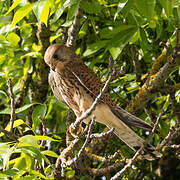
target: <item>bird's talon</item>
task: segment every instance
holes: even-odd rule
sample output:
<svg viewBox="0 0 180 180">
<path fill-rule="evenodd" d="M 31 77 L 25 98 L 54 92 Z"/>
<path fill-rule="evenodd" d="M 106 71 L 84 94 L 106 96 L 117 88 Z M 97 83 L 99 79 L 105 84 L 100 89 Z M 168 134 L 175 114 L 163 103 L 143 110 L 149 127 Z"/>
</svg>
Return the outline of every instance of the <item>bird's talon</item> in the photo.
<svg viewBox="0 0 180 180">
<path fill-rule="evenodd" d="M 77 138 L 81 133 L 82 131 L 83 133 L 83 128 L 81 124 L 80 123 L 79 127 L 75 128 L 73 122 L 69 127 L 69 131 L 71 135 L 75 138 Z"/>
</svg>

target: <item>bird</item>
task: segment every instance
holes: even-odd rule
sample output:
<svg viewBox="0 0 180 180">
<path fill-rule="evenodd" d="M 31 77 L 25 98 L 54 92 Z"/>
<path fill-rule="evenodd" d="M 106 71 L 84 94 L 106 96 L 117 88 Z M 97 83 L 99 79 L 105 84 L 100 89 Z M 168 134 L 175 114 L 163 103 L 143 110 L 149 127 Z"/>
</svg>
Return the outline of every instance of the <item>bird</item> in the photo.
<svg viewBox="0 0 180 180">
<path fill-rule="evenodd" d="M 45 63 L 50 67 L 50 71 L 48 80 L 52 90 L 55 97 L 66 105 L 73 110 L 77 118 L 78 118 L 89 109 L 100 92 L 103 87 L 103 84 L 100 79 L 95 73 L 95 72 L 85 65 L 83 61 L 76 54 L 72 47 L 70 47 L 64 44 L 57 44 L 52 45 L 48 47 L 45 53 L 44 58 Z M 118 106 L 112 99 L 107 89 L 102 95 L 97 105 L 94 110 L 83 122 L 87 124 L 91 119 L 93 114 L 96 116 L 95 120 L 105 125 L 109 128 L 114 128 L 114 133 L 125 143 L 133 150 L 136 151 L 145 144 L 145 140 L 132 130 L 132 126 L 139 128 L 150 131 L 152 130 L 152 126 L 142 120 L 129 112 Z M 144 149 L 142 153 L 144 158 L 148 160 L 152 160 L 162 157 L 161 153 L 156 150 L 152 145 L 149 144 L 144 147 Z"/>
</svg>

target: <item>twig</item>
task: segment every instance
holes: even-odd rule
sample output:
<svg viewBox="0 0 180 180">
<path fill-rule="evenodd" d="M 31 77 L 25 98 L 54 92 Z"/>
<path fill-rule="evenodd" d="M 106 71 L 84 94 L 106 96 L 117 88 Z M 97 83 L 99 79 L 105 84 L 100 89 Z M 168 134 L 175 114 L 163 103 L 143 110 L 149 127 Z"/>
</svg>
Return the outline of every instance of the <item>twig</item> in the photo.
<svg viewBox="0 0 180 180">
<path fill-rule="evenodd" d="M 180 132 L 180 126 L 179 128 L 175 130 L 174 128 L 171 128 L 168 134 L 163 140 L 159 146 L 157 150 L 158 150 L 162 149 L 166 144 L 167 146 L 167 144 L 172 138 L 176 136 L 176 134 Z"/>
<path fill-rule="evenodd" d="M 40 117 L 42 116 L 38 116 L 38 118 L 40 121 L 42 126 L 42 130 L 43 134 L 41 135 L 46 136 L 47 136 L 47 130 L 44 122 L 42 118 Z M 46 140 L 42 140 L 40 144 L 40 146 L 45 146 L 46 142 Z"/>
<path fill-rule="evenodd" d="M 174 113 L 174 114 L 177 118 L 177 123 L 180 124 L 180 113 L 179 106 L 176 100 L 175 93 L 176 92 L 171 90 L 170 95 L 170 99 L 172 107 L 172 109 Z"/>
<path fill-rule="evenodd" d="M 109 180 L 115 180 L 119 178 L 127 169 L 131 168 L 133 164 L 137 161 L 138 156 L 141 155 L 141 151 L 143 150 L 144 146 L 145 145 L 141 146 L 141 147 L 136 153 L 133 157 L 134 158 L 130 159 L 129 163 L 125 165 L 123 169 L 122 168 L 120 172 L 119 170 L 119 172 L 114 175 L 116 176 L 114 176 Z"/>
<path fill-rule="evenodd" d="M 14 140 L 17 142 L 18 142 L 18 136 L 16 136 L 13 132 L 5 130 L 6 129 L 0 129 L 0 132 L 4 133 L 9 139 Z"/>
<path fill-rule="evenodd" d="M 120 155 L 120 151 L 119 150 L 112 155 L 106 156 L 108 157 L 104 156 L 106 157 L 102 156 L 101 156 L 87 152 L 86 151 L 86 155 L 88 156 L 88 158 L 94 161 L 99 161 L 97 162 L 104 163 L 111 162 Z M 124 163 L 124 160 L 119 160 L 122 162 L 123 161 Z"/>
<path fill-rule="evenodd" d="M 77 138 L 75 139 L 74 139 L 70 145 L 65 149 L 61 152 L 60 156 L 57 158 L 55 166 L 57 172 L 58 172 L 59 167 L 61 164 L 61 176 L 64 177 L 64 167 L 66 167 L 66 154 L 73 149 L 73 148 L 80 140 L 81 139 Z M 55 173 L 57 174 L 59 173 Z"/>
<path fill-rule="evenodd" d="M 82 154 L 85 149 L 86 145 L 87 146 L 90 139 L 90 136 L 92 132 L 95 121 L 95 116 L 93 116 L 90 124 L 88 130 L 87 136 L 85 141 L 83 145 L 76 156 L 76 157 L 66 163 L 66 166 L 70 166 L 74 163 L 75 164 L 77 160 L 81 157 Z"/>
<path fill-rule="evenodd" d="M 87 146 L 90 139 L 90 136 L 92 132 L 95 121 L 95 116 L 93 116 L 92 119 L 91 123 L 89 124 L 87 136 L 85 141 L 83 145 L 76 156 L 72 159 L 68 161 L 66 161 L 66 156 L 69 151 L 73 149 L 73 148 L 78 141 L 79 143 L 80 138 L 76 138 L 67 148 L 63 150 L 61 154 L 58 158 L 56 162 L 56 168 L 57 170 L 59 166 L 61 163 L 61 176 L 64 177 L 64 169 L 69 166 L 72 166 L 72 164 L 76 164 L 77 160 L 81 157 L 83 152 L 84 152 L 86 146 Z"/>
<path fill-rule="evenodd" d="M 177 145 L 175 144 L 168 146 L 173 149 L 180 149 L 180 144 Z"/>
<path fill-rule="evenodd" d="M 139 156 L 140 156 L 142 151 L 148 143 L 154 134 L 158 126 L 160 120 L 164 112 L 164 111 L 162 108 L 161 111 L 156 121 L 150 134 L 147 139 L 146 139 L 144 143 L 136 153 L 133 157 L 134 158 L 130 159 L 129 163 L 125 165 L 123 169 L 122 169 L 111 178 L 110 180 L 115 180 L 119 178 L 127 169 L 131 168 L 133 164 L 137 161 L 138 157 Z"/>
<path fill-rule="evenodd" d="M 13 126 L 15 119 L 15 100 L 12 88 L 12 84 L 11 79 L 8 79 L 7 83 L 8 89 L 10 95 L 11 103 L 11 111 L 10 126 L 10 132 L 13 132 Z"/>
<path fill-rule="evenodd" d="M 98 169 L 93 168 L 89 170 L 89 174 L 94 174 L 92 175 L 96 176 L 104 175 L 111 172 L 115 170 L 121 166 L 125 165 L 124 164 L 124 160 L 121 162 L 117 162 L 112 165 L 108 166 L 104 168 Z"/>
<path fill-rule="evenodd" d="M 136 82 L 141 82 L 141 77 L 142 71 L 140 61 L 139 62 L 138 57 L 136 53 L 136 47 L 135 49 L 134 44 L 132 44 L 130 48 L 132 56 L 134 66 L 135 70 L 136 78 Z"/>
<path fill-rule="evenodd" d="M 105 136 L 107 136 L 112 133 L 113 133 L 114 129 L 115 128 L 112 128 L 110 129 L 106 132 L 105 132 L 98 134 L 91 134 L 90 137 L 91 139 L 95 138 L 98 139 L 96 138 L 101 138 Z"/>
</svg>

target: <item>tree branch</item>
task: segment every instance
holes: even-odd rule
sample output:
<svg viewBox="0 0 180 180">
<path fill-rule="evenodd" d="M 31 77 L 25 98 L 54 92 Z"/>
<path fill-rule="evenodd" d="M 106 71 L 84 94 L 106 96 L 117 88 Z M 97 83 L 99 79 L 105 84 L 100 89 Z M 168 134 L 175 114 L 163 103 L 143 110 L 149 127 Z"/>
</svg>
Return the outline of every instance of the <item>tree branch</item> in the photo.
<svg viewBox="0 0 180 180">
<path fill-rule="evenodd" d="M 13 92 L 12 84 L 11 79 L 8 79 L 7 83 L 8 87 L 9 95 L 10 93 L 11 105 L 11 111 L 10 126 L 10 132 L 13 133 L 13 126 L 15 119 L 15 100 Z"/>
<path fill-rule="evenodd" d="M 143 108 L 151 98 L 152 94 L 159 91 L 159 89 L 161 89 L 165 80 L 169 77 L 169 75 L 174 69 L 176 67 L 179 65 L 180 65 L 180 57 L 178 56 L 168 56 L 166 51 L 166 53 L 163 58 L 166 58 L 166 62 L 162 68 L 155 74 L 151 76 L 147 79 L 145 83 L 136 95 L 134 99 L 130 102 L 127 108 L 128 111 L 133 113 L 134 114 L 140 113 Z M 171 58 L 171 60 L 168 59 Z"/>
<path fill-rule="evenodd" d="M 80 7 L 80 4 L 77 11 L 78 12 L 76 12 L 72 26 L 68 29 L 68 34 L 67 43 L 65 43 L 69 46 L 75 47 L 76 39 L 77 36 L 79 31 L 81 16 L 82 18 L 82 11 Z"/>
</svg>

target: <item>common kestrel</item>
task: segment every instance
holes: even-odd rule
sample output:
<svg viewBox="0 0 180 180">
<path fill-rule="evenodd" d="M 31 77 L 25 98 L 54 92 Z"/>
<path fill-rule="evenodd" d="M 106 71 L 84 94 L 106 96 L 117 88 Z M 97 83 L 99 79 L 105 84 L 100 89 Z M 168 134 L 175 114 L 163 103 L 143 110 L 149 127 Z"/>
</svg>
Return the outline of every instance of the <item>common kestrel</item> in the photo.
<svg viewBox="0 0 180 180">
<path fill-rule="evenodd" d="M 51 69 L 49 76 L 49 83 L 51 87 L 56 98 L 63 102 L 73 110 L 77 117 L 79 117 L 89 108 L 90 108 L 95 99 L 98 95 L 103 87 L 102 83 L 96 74 L 84 64 L 82 60 L 77 56 L 73 50 L 65 45 L 61 44 L 54 44 L 49 47 L 46 51 L 44 59 L 47 64 Z M 147 130 L 152 130 L 151 126 L 146 123 L 135 116 L 124 110 L 116 105 L 111 98 L 107 90 L 101 97 L 100 101 L 92 113 L 96 116 L 96 121 L 100 122 L 110 128 L 114 127 L 114 133 L 131 148 L 136 151 L 143 145 L 144 141 L 141 137 L 136 134 L 130 127 L 133 126 Z M 144 153 L 144 157 L 149 160 L 152 160 L 156 158 L 161 156 L 161 154 L 155 150 L 153 146 L 147 145 Z M 91 119 L 92 115 L 91 115 L 83 121 L 86 123 Z"/>
</svg>

